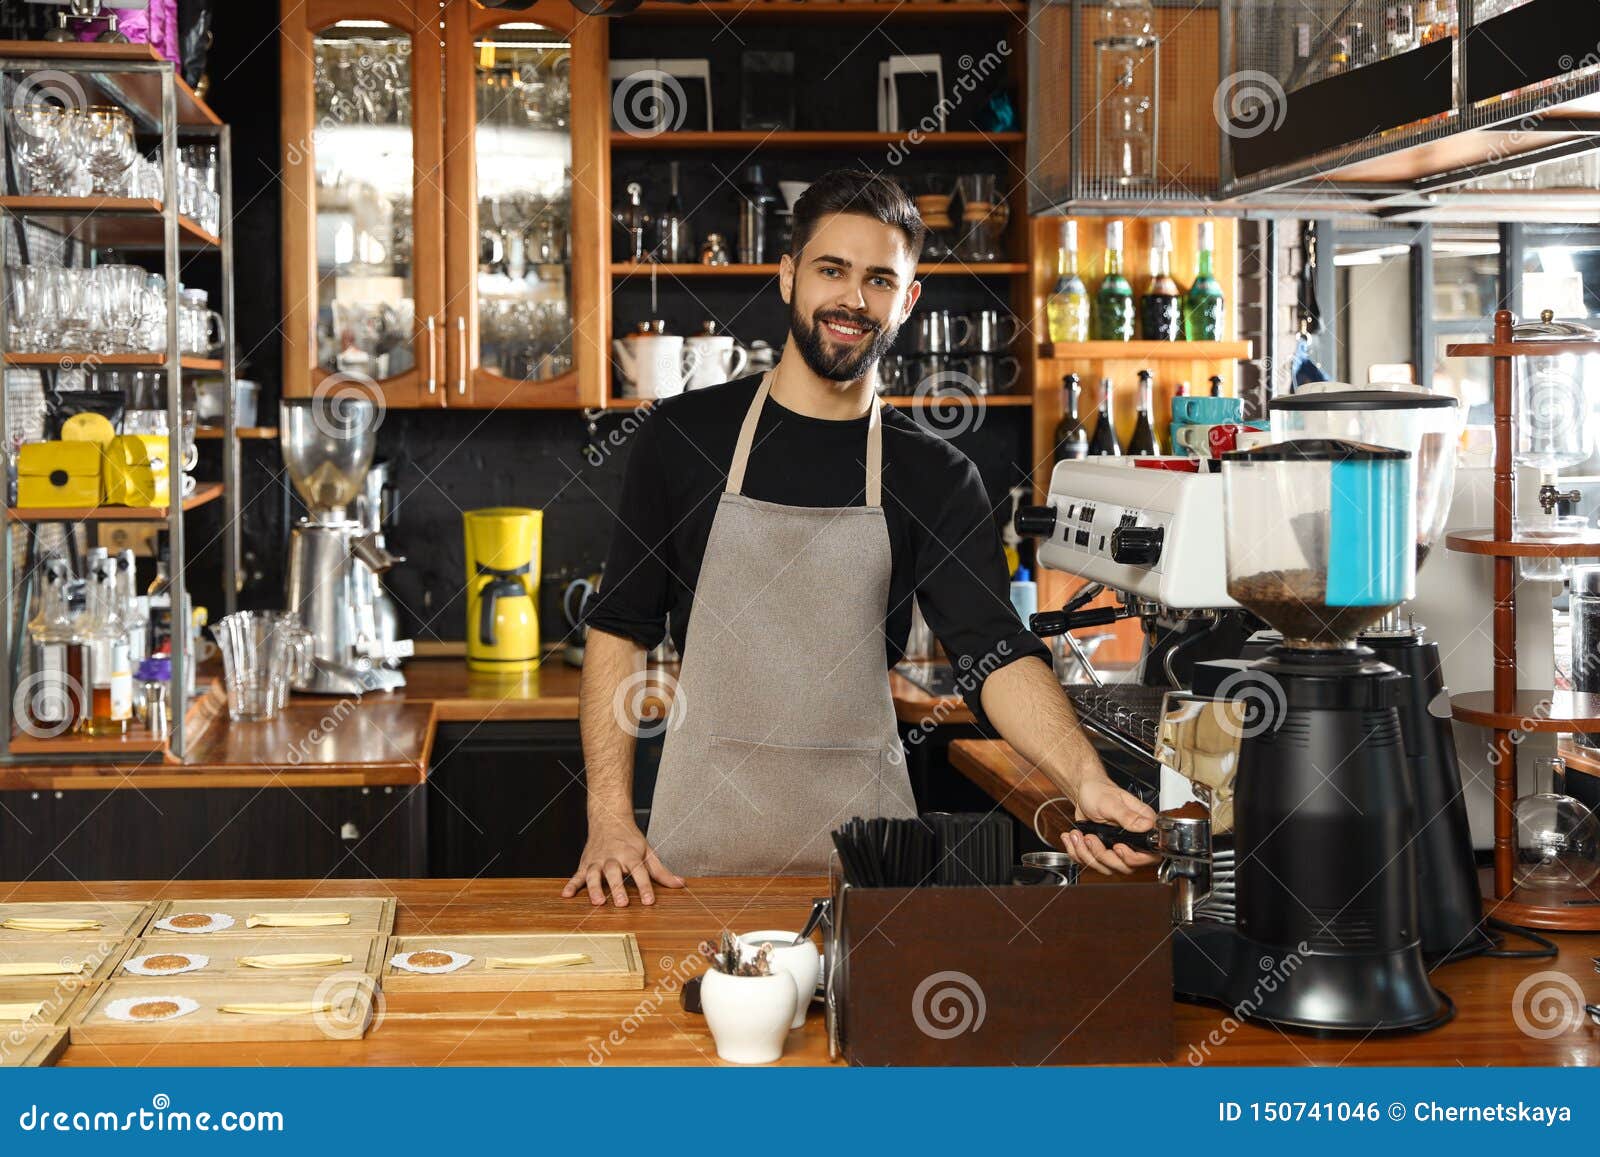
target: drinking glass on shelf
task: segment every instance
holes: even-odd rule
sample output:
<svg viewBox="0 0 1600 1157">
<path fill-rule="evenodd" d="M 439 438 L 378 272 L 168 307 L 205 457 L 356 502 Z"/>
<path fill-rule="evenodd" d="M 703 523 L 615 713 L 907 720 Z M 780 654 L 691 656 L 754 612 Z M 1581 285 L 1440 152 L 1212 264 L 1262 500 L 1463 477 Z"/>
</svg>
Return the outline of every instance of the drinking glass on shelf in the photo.
<svg viewBox="0 0 1600 1157">
<path fill-rule="evenodd" d="M 958 177 L 958 187 L 962 202 L 962 237 L 956 248 L 957 257 L 968 261 L 993 261 L 999 258 L 997 239 L 998 227 L 995 217 L 996 199 L 994 174 L 966 174 Z"/>
<path fill-rule="evenodd" d="M 50 265 L 50 277 L 56 309 L 54 320 L 57 327 L 55 338 L 56 348 L 66 351 L 91 349 L 93 329 L 93 292 L 88 270 Z"/>
<path fill-rule="evenodd" d="M 208 356 L 221 350 L 225 336 L 222 316 L 208 307 L 208 296 L 205 290 L 186 288 L 180 290 L 180 350 L 186 354 Z"/>
<path fill-rule="evenodd" d="M 17 352 L 38 352 L 44 349 L 48 336 L 55 327 L 55 294 L 53 273 L 48 267 L 22 266 L 15 269 L 11 278 L 10 332 L 13 349 Z"/>
<path fill-rule="evenodd" d="M 55 196 L 70 195 L 74 190 L 83 153 L 85 135 L 81 126 L 82 117 L 79 111 L 48 103 L 33 103 L 10 109 L 10 134 L 15 156 L 29 175 L 31 192 L 36 195 Z"/>
<path fill-rule="evenodd" d="M 107 106 L 95 106 L 83 113 L 82 126 L 85 164 L 92 181 L 92 193 L 102 196 L 117 196 L 124 192 L 126 175 L 138 155 L 133 132 L 132 120 L 123 109 Z"/>
<path fill-rule="evenodd" d="M 99 322 L 96 338 L 96 349 L 102 353 L 130 352 L 138 348 L 137 342 L 145 301 L 144 289 L 146 276 L 145 270 L 138 266 L 113 264 L 99 266 L 94 271 L 99 311 Z"/>
</svg>

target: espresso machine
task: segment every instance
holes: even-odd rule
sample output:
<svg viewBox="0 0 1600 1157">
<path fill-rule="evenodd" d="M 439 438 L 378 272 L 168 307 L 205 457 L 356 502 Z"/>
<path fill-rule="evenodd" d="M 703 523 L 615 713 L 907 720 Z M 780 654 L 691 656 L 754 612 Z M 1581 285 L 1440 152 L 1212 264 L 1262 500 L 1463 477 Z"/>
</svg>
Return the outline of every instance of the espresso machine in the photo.
<svg viewBox="0 0 1600 1157">
<path fill-rule="evenodd" d="M 375 450 L 377 413 L 373 402 L 345 397 L 282 400 L 280 419 L 280 438 L 285 467 L 308 513 L 291 531 L 286 601 L 314 637 L 314 662 L 310 676 L 293 684 L 296 691 L 340 695 L 360 695 L 368 691 L 393 690 L 406 685 L 397 663 L 412 654 L 411 640 L 383 640 L 378 623 L 378 578 L 397 561 L 349 510 L 361 494 Z"/>
</svg>

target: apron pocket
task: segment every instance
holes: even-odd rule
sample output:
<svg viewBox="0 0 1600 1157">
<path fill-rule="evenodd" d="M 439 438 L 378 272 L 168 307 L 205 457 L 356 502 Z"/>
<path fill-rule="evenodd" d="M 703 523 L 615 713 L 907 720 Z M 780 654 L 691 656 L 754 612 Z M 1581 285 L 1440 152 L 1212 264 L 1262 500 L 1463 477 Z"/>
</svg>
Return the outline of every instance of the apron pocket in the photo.
<svg viewBox="0 0 1600 1157">
<path fill-rule="evenodd" d="M 704 810 L 716 813 L 727 871 L 779 874 L 813 874 L 826 870 L 831 831 L 854 816 L 907 815 L 896 791 L 885 789 L 884 774 L 905 778 L 904 766 L 889 764 L 881 747 L 795 746 L 756 742 L 712 735 L 709 752 L 716 797 Z"/>
</svg>

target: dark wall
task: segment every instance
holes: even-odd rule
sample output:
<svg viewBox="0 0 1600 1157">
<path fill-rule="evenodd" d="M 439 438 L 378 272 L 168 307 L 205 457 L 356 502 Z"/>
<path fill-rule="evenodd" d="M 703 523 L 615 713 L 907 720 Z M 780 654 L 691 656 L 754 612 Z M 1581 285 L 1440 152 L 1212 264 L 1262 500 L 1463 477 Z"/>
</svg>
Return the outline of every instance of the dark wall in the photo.
<svg viewBox="0 0 1600 1157">
<path fill-rule="evenodd" d="M 389 546 L 409 560 L 388 577 L 408 630 L 416 639 L 462 639 L 465 625 L 460 593 L 464 578 L 461 511 L 489 505 L 524 505 L 545 509 L 542 615 L 546 640 L 562 637 L 558 592 L 568 579 L 597 571 L 604 557 L 628 442 L 603 456 L 584 453 L 592 438 L 588 420 L 577 412 L 390 412 L 379 434 L 379 455 L 391 460 L 400 494 L 399 521 Z M 209 67 L 212 105 L 233 128 L 238 346 L 244 360 L 242 374 L 263 383 L 263 423 L 273 421 L 281 378 L 280 159 L 276 4 L 260 2 L 216 4 L 216 36 Z M 288 502 L 275 446 L 247 442 L 245 477 L 246 606 L 281 606 Z M 962 435 L 957 443 L 978 462 L 996 505 L 1023 476 L 1029 445 L 1029 410 L 990 408 L 979 428 Z M 701 303 L 673 320 L 684 329 L 698 322 L 708 305 L 716 316 L 735 317 L 747 304 L 754 330 L 732 329 L 742 340 L 782 340 L 783 312 L 772 284 L 706 283 Z M 974 281 L 967 289 L 943 288 L 929 293 L 949 307 L 991 305 L 1005 285 L 985 289 Z M 631 420 L 627 411 L 601 416 L 594 437 L 603 442 Z M 631 287 L 619 293 L 618 316 L 649 306 Z M 202 524 L 196 538 L 214 529 Z"/>
</svg>

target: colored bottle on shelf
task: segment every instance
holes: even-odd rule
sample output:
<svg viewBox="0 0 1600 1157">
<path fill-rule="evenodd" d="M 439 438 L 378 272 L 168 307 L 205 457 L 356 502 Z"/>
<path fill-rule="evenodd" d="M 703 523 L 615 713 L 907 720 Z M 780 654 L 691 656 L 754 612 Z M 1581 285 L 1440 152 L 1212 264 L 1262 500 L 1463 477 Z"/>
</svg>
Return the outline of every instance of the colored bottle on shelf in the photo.
<svg viewBox="0 0 1600 1157">
<path fill-rule="evenodd" d="M 118 609 L 115 562 L 103 547 L 90 551 L 88 566 L 88 622 L 84 633 L 89 649 L 89 717 L 84 730 L 90 735 L 111 736 L 125 733 L 132 715 L 132 676 L 125 627 Z"/>
<path fill-rule="evenodd" d="M 1105 274 L 1096 293 L 1094 316 L 1094 339 L 1104 341 L 1132 341 L 1135 333 L 1135 311 L 1132 289 L 1123 272 L 1123 221 L 1110 221 L 1106 227 Z"/>
<path fill-rule="evenodd" d="M 669 195 L 666 206 L 657 222 L 658 243 L 656 249 L 657 261 L 668 264 L 683 264 L 692 261 L 692 243 L 679 192 L 679 161 L 669 163 Z"/>
<path fill-rule="evenodd" d="M 172 629 L 172 604 L 171 581 L 169 574 L 169 548 L 164 544 L 159 548 L 156 573 L 147 591 L 149 638 L 147 653 L 152 656 L 170 652 Z"/>
<path fill-rule="evenodd" d="M 1057 264 L 1058 279 L 1046 303 L 1047 324 L 1049 340 L 1054 343 L 1077 343 L 1089 340 L 1091 311 L 1087 289 L 1078 272 L 1077 221 L 1064 220 L 1061 227 Z"/>
<path fill-rule="evenodd" d="M 1121 452 L 1117 439 L 1112 409 L 1113 385 L 1110 378 L 1101 378 L 1099 408 L 1096 426 L 1090 439 L 1087 452 L 1088 456 L 1120 456 Z"/>
<path fill-rule="evenodd" d="M 1149 283 L 1140 300 L 1140 338 L 1147 341 L 1178 341 L 1183 337 L 1181 298 L 1179 288 L 1171 273 L 1172 229 L 1170 221 L 1156 222 L 1150 256 L 1151 273 Z"/>
<path fill-rule="evenodd" d="M 1202 221 L 1198 228 L 1198 252 L 1196 276 L 1184 299 L 1184 326 L 1186 339 L 1190 341 L 1220 341 L 1224 330 L 1225 301 L 1221 286 L 1214 272 L 1215 228 L 1211 221 Z"/>
<path fill-rule="evenodd" d="M 1215 397 L 1220 397 L 1224 396 L 1223 389 L 1223 378 L 1219 375 L 1213 375 L 1209 378 L 1210 390 L 1210 396 Z"/>
<path fill-rule="evenodd" d="M 1055 428 L 1053 440 L 1053 461 L 1078 460 L 1089 454 L 1089 435 L 1085 429 L 1080 415 L 1081 381 L 1077 373 L 1068 373 L 1062 378 L 1062 416 Z"/>
<path fill-rule="evenodd" d="M 1154 456 L 1160 452 L 1155 438 L 1151 414 L 1153 407 L 1153 381 L 1151 371 L 1141 369 L 1138 376 L 1138 407 L 1135 426 L 1124 451 L 1127 456 Z"/>
</svg>

